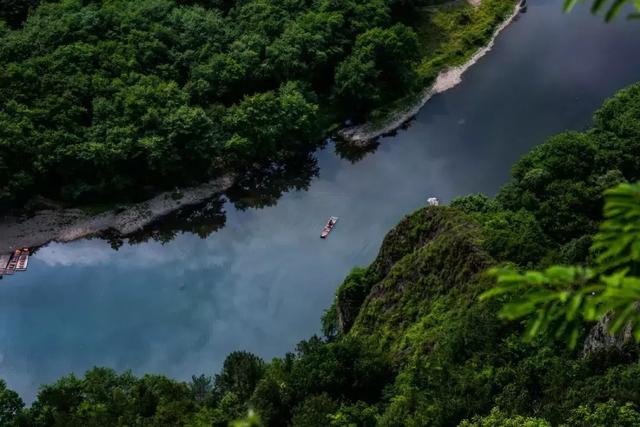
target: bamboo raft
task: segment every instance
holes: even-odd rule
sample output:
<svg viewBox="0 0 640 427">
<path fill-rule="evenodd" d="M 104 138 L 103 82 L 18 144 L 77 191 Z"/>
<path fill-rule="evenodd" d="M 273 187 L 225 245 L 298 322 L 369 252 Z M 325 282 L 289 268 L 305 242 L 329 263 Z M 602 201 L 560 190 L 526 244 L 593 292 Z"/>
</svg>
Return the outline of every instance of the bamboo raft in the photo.
<svg viewBox="0 0 640 427">
<path fill-rule="evenodd" d="M 29 258 L 29 248 L 24 248 L 15 250 L 12 254 L 8 254 L 0 255 L 0 278 L 4 275 L 11 275 L 17 272 L 22 272 L 27 270 Z"/>
</svg>

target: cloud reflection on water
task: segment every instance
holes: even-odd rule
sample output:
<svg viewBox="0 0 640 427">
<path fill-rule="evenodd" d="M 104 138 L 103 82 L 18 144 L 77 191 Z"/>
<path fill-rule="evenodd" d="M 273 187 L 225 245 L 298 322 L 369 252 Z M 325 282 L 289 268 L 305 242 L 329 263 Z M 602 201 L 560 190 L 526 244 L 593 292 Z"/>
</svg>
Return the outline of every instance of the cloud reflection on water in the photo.
<svg viewBox="0 0 640 427">
<path fill-rule="evenodd" d="M 331 148 L 318 153 L 319 177 L 311 182 L 309 190 L 287 192 L 274 207 L 237 211 L 229 202 L 222 207 L 227 213 L 226 226 L 203 240 L 191 233 L 178 233 L 174 239 L 164 244 L 152 240 L 112 250 L 108 242 L 96 239 L 42 247 L 31 260 L 29 271 L 0 281 L 0 376 L 29 401 L 34 397 L 38 386 L 69 372 L 81 373 L 95 365 L 133 370 L 137 373 L 158 372 L 186 380 L 192 374 L 216 372 L 228 352 L 242 348 L 269 358 L 293 349 L 296 342 L 319 330 L 319 316 L 330 303 L 335 288 L 353 266 L 371 262 L 385 233 L 403 216 L 425 203 L 427 196 L 436 195 L 445 202 L 460 194 L 481 191 L 494 193 L 507 179 L 511 163 L 547 135 L 569 128 L 585 127 L 593 110 L 616 89 L 640 77 L 640 46 L 634 41 L 638 24 L 621 22 L 605 27 L 584 11 L 562 16 L 557 2 L 545 1 L 529 4 L 529 12 L 502 34 L 493 50 L 466 74 L 461 85 L 429 102 L 409 129 L 382 141 L 377 151 L 354 164 L 337 157 Z M 341 221 L 326 242 L 317 237 L 329 215 L 339 215 Z"/>
</svg>

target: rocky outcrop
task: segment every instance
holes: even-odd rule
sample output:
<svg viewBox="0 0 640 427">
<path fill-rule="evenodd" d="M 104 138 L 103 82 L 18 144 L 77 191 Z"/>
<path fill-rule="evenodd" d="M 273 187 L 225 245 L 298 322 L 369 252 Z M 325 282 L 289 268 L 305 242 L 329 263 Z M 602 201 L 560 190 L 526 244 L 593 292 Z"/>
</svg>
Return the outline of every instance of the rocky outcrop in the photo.
<svg viewBox="0 0 640 427">
<path fill-rule="evenodd" d="M 583 355 L 586 356 L 596 354 L 604 351 L 617 350 L 622 350 L 624 346 L 633 341 L 632 329 L 632 325 L 628 324 L 619 332 L 613 335 L 609 333 L 609 329 L 614 316 L 610 313 L 599 320 L 596 325 L 592 327 L 583 345 Z"/>
<path fill-rule="evenodd" d="M 369 284 L 370 280 L 367 269 L 355 268 L 347 277 L 337 291 L 335 300 L 338 332 L 345 335 L 350 330 L 360 310 L 361 305 L 365 300 L 371 288 Z"/>
<path fill-rule="evenodd" d="M 459 287 L 470 281 L 470 277 L 484 270 L 491 261 L 478 244 L 479 226 L 465 214 L 453 208 L 429 206 L 419 210 L 406 217 L 386 235 L 376 259 L 368 268 L 357 268 L 352 271 L 337 290 L 334 305 L 328 312 L 333 331 L 343 334 L 349 333 L 354 325 L 359 322 L 361 327 L 366 323 L 370 325 L 396 309 L 402 311 L 402 306 L 408 299 L 417 299 L 432 292 L 448 292 L 450 288 Z M 410 315 L 406 320 L 411 323 Z"/>
<path fill-rule="evenodd" d="M 415 327 L 417 319 L 428 316 L 436 300 L 441 302 L 455 294 L 467 295 L 463 301 L 476 301 L 482 273 L 494 262 L 480 245 L 480 227 L 470 218 L 458 210 L 448 207 L 425 207 L 408 216 L 387 234 L 376 259 L 366 270 L 354 271 L 345 281 L 336 294 L 336 318 L 340 332 L 372 337 L 384 348 L 398 348 L 399 342 L 405 340 L 409 329 Z"/>
</svg>

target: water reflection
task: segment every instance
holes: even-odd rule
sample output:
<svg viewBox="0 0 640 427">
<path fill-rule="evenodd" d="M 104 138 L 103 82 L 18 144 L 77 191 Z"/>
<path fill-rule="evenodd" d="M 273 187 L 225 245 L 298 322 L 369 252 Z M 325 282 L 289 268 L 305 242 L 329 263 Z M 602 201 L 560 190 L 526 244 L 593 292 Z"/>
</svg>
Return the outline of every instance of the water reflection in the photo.
<svg viewBox="0 0 640 427">
<path fill-rule="evenodd" d="M 126 237 L 108 231 L 103 233 L 98 237 L 109 242 L 112 249 L 117 250 L 126 242 L 133 245 L 152 241 L 168 243 L 182 233 L 190 233 L 204 239 L 225 226 L 226 218 L 225 202 L 230 201 L 236 210 L 259 209 L 275 205 L 285 192 L 300 190 L 308 190 L 312 179 L 318 176 L 319 169 L 315 153 L 301 153 L 283 160 L 266 165 L 255 165 L 238 178 L 231 189 L 226 192 L 224 196 L 218 195 L 200 204 L 185 207 L 154 222 L 140 231 Z"/>
<path fill-rule="evenodd" d="M 431 100 L 408 130 L 382 140 L 376 151 L 339 156 L 331 145 L 311 157 L 307 176 L 290 169 L 276 169 L 269 180 L 259 181 L 251 170 L 227 199 L 213 199 L 201 222 L 193 217 L 189 232 L 181 232 L 171 223 L 129 240 L 84 240 L 65 245 L 52 244 L 38 250 L 32 258 L 28 274 L 14 276 L 0 284 L 0 376 L 30 401 L 39 386 L 69 372 L 80 373 L 95 365 L 132 370 L 137 373 L 158 372 L 186 380 L 193 374 L 216 372 L 228 352 L 242 348 L 266 358 L 280 355 L 319 329 L 320 314 L 331 302 L 334 289 L 353 266 L 371 262 L 385 233 L 406 214 L 425 204 L 428 196 L 435 195 L 445 202 L 458 195 L 476 192 L 494 193 L 508 178 L 510 166 L 518 157 L 549 135 L 570 128 L 584 128 L 604 98 L 640 77 L 640 48 L 637 23 L 618 22 L 607 26 L 584 11 L 562 16 L 557 1 L 531 2 L 527 15 L 505 30 L 492 52 L 468 72 L 460 86 Z M 326 242 L 318 236 L 329 215 L 340 216 L 340 221 Z M 182 228 L 191 214 L 184 212 L 174 219 Z"/>
<path fill-rule="evenodd" d="M 179 233 L 191 233 L 203 239 L 224 227 L 226 222 L 226 213 L 224 209 L 225 200 L 220 194 L 215 197 L 197 205 L 183 208 L 151 224 L 143 229 L 125 238 L 118 234 L 114 234 L 107 231 L 101 237 L 110 243 L 112 249 L 116 250 L 124 244 L 125 240 L 130 244 L 138 244 L 152 241 L 167 243 L 176 238 Z"/>
<path fill-rule="evenodd" d="M 294 190 L 308 190 L 312 179 L 318 176 L 319 170 L 316 157 L 311 153 L 305 153 L 300 155 L 291 157 L 285 161 L 264 166 L 256 166 L 239 176 L 234 185 L 226 194 L 238 209 L 243 210 L 250 208 L 261 208 L 274 206 L 284 193 Z"/>
<path fill-rule="evenodd" d="M 358 162 L 368 155 L 375 152 L 380 145 L 379 141 L 373 141 L 363 146 L 357 145 L 344 141 L 337 140 L 335 143 L 335 151 L 336 155 L 351 162 L 352 164 Z"/>
</svg>

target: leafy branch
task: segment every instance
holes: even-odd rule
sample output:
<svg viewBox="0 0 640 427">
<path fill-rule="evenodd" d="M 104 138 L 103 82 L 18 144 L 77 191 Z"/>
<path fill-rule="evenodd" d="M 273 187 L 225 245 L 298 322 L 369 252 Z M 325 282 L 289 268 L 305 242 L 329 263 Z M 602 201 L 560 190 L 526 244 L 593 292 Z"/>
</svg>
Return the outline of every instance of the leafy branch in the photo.
<svg viewBox="0 0 640 427">
<path fill-rule="evenodd" d="M 606 0 L 594 0 L 594 1 L 591 7 L 591 11 L 594 15 L 606 10 L 605 15 L 605 21 L 609 22 L 618 16 L 623 7 L 627 4 L 632 3 L 638 12 L 634 12 L 627 15 L 627 19 L 640 19 L 640 0 L 614 0 L 610 1 Z M 584 3 L 584 0 L 565 0 L 564 5 L 564 12 L 570 12 L 579 1 Z"/>
<path fill-rule="evenodd" d="M 606 314 L 613 316 L 609 328 L 611 334 L 617 333 L 626 325 L 631 325 L 635 340 L 640 341 L 640 279 L 637 275 L 640 264 L 640 183 L 632 184 L 622 184 L 605 192 L 604 220 L 591 248 L 596 255 L 595 267 L 589 268 L 574 266 L 552 266 L 542 271 L 532 271 L 520 272 L 511 266 L 494 268 L 489 273 L 496 277 L 496 286 L 481 295 L 481 300 L 509 297 L 498 314 L 503 318 L 511 320 L 526 319 L 527 325 L 523 338 L 530 340 L 541 334 L 558 338 L 568 336 L 567 345 L 572 349 L 576 347 L 584 321 L 598 321 Z"/>
</svg>

